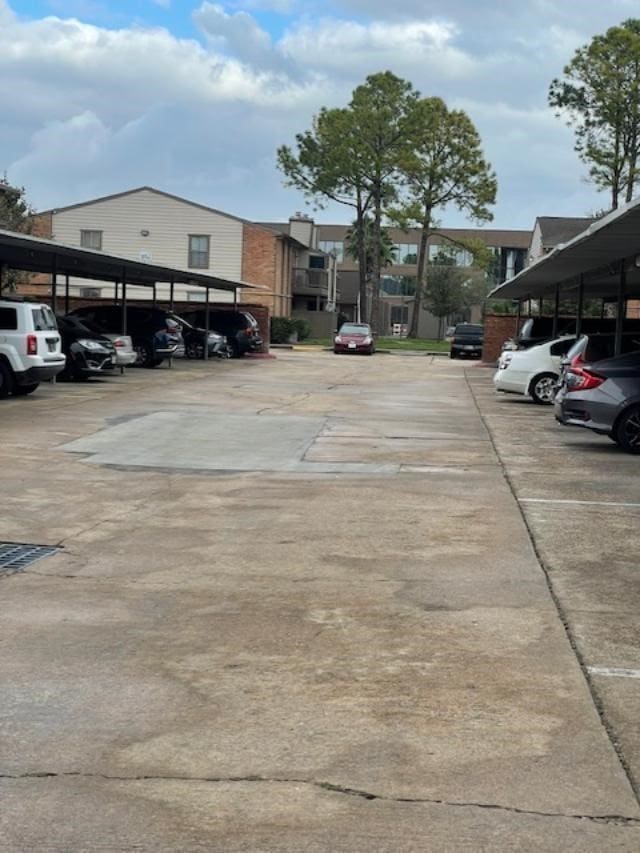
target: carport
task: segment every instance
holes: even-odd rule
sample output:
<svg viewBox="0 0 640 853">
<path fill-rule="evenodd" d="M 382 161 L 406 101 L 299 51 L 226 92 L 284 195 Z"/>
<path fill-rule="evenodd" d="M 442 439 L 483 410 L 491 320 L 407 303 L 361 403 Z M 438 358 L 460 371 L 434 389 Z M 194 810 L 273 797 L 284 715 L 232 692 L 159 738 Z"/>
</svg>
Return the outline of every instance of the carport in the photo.
<svg viewBox="0 0 640 853">
<path fill-rule="evenodd" d="M 65 314 L 69 309 L 69 281 L 71 277 L 110 282 L 114 283 L 114 301 L 122 306 L 122 335 L 127 333 L 127 285 L 153 288 L 153 305 L 156 305 L 157 283 L 168 283 L 170 288 L 169 307 L 173 309 L 175 284 L 185 284 L 202 288 L 205 292 L 206 330 L 209 331 L 210 290 L 232 291 L 234 295 L 234 308 L 237 308 L 237 291 L 242 288 L 262 290 L 262 286 L 239 281 L 235 281 L 191 270 L 186 270 L 138 261 L 86 248 L 69 246 L 44 238 L 0 229 L 0 268 L 3 272 L 8 269 L 27 272 L 48 274 L 51 278 L 51 303 L 55 310 L 60 279 L 64 278 Z"/>
<path fill-rule="evenodd" d="M 615 351 L 618 355 L 621 350 L 623 324 L 627 311 L 627 300 L 640 297 L 640 198 L 597 221 L 570 241 L 555 248 L 547 255 L 489 293 L 490 299 L 510 299 L 517 302 L 519 322 L 523 303 L 535 298 L 541 302 L 546 298 L 553 299 L 554 337 L 558 329 L 559 310 L 561 299 L 576 299 L 576 333 L 580 335 L 585 299 L 596 298 L 615 303 L 616 330 Z"/>
</svg>

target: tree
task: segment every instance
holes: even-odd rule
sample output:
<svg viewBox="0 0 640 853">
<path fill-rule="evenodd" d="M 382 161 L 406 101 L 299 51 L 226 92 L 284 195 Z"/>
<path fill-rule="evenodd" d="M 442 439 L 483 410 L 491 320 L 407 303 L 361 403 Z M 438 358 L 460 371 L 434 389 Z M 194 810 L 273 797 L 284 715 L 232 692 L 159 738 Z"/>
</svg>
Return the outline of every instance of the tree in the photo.
<svg viewBox="0 0 640 853">
<path fill-rule="evenodd" d="M 370 290 L 374 298 L 379 290 L 380 270 L 379 256 L 374 253 L 370 276 L 367 276 L 367 244 L 365 217 L 371 215 L 374 242 L 380 246 L 383 209 L 395 196 L 395 186 L 392 179 L 406 151 L 412 107 L 418 96 L 409 83 L 387 71 L 368 76 L 365 83 L 355 89 L 348 107 L 337 109 L 323 108 L 313 121 L 312 129 L 296 136 L 296 154 L 286 145 L 278 149 L 278 165 L 285 176 L 285 184 L 301 190 L 320 207 L 329 199 L 350 206 L 355 210 L 355 240 L 359 266 L 361 315 L 363 320 L 377 322 L 375 307 L 371 305 Z"/>
<path fill-rule="evenodd" d="M 34 212 L 31 206 L 27 201 L 24 188 L 11 186 L 5 175 L 0 181 L 0 229 L 23 233 L 31 233 L 33 226 L 32 216 Z M 0 293 L 4 290 L 15 292 L 19 284 L 29 277 L 19 271 L 8 269 L 3 264 L 0 268 Z"/>
<path fill-rule="evenodd" d="M 355 221 L 346 232 L 345 245 L 346 254 L 353 260 L 359 260 L 360 254 L 361 233 L 364 239 L 365 270 L 369 281 L 376 262 L 374 258 L 376 251 L 375 227 L 371 216 L 365 216 L 361 228 Z M 393 242 L 387 228 L 381 227 L 379 235 L 378 252 L 379 258 L 377 262 L 379 269 L 385 268 L 393 264 L 395 257 L 395 250 Z"/>
<path fill-rule="evenodd" d="M 452 206 L 465 213 L 476 222 L 485 222 L 493 219 L 488 206 L 495 203 L 497 184 L 495 176 L 482 154 L 480 137 L 469 117 L 462 110 L 449 110 L 442 99 L 433 97 L 419 100 L 413 107 L 412 135 L 410 141 L 411 150 L 402 163 L 402 176 L 406 194 L 404 204 L 392 213 L 396 221 L 404 227 L 415 225 L 421 229 L 418 257 L 417 284 L 409 337 L 417 337 L 420 311 L 428 288 L 428 242 L 436 227 L 436 212 Z M 480 251 L 477 246 L 471 249 L 473 254 Z"/>
<path fill-rule="evenodd" d="M 470 308 L 484 300 L 487 292 L 487 281 L 484 272 L 478 268 L 473 269 L 456 265 L 455 250 L 448 248 L 439 251 L 429 263 L 428 288 L 424 294 L 422 305 L 440 321 L 440 333 L 444 318 Z"/>
<path fill-rule="evenodd" d="M 604 35 L 596 35 L 589 44 L 578 49 L 563 71 L 566 80 L 553 79 L 549 92 L 549 103 L 575 132 L 575 149 L 581 159 L 589 168 L 589 177 L 599 189 L 611 191 L 611 208 L 616 209 L 622 196 L 628 202 L 633 198 L 637 175 L 640 146 L 640 20 L 630 19 L 619 26 L 608 29 Z"/>
</svg>

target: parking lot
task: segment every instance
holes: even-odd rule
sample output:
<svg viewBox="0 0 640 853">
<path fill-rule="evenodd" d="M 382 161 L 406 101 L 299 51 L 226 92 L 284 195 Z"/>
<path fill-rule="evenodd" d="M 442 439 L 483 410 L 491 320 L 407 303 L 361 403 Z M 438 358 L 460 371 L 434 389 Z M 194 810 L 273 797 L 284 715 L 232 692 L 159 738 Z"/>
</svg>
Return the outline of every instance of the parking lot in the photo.
<svg viewBox="0 0 640 853">
<path fill-rule="evenodd" d="M 0 579 L 3 647 L 0 848 L 4 850 L 218 850 L 222 851 L 633 850 L 640 849 L 640 671 L 635 623 L 640 595 L 636 569 L 639 461 L 604 439 L 555 425 L 551 409 L 495 394 L 489 369 L 441 358 L 380 355 L 369 358 L 281 351 L 277 358 L 183 363 L 78 385 L 43 386 L 30 397 L 1 404 L 2 540 L 59 547 L 57 552 Z"/>
</svg>

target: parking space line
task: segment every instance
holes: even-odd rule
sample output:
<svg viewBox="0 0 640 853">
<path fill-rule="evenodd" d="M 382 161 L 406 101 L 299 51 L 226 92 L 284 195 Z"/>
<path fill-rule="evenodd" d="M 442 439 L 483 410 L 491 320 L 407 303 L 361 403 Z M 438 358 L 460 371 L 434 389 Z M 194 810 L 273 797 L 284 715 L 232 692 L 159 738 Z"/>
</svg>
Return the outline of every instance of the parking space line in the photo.
<svg viewBox="0 0 640 853">
<path fill-rule="evenodd" d="M 610 677 L 640 679 L 640 669 L 633 669 L 599 666 L 587 666 L 586 668 L 589 674 Z"/>
<path fill-rule="evenodd" d="M 600 506 L 629 507 L 640 508 L 640 502 L 626 502 L 604 501 L 591 501 L 583 500 L 561 499 L 524 498 L 519 498 L 519 503 L 533 503 L 571 505 Z"/>
</svg>

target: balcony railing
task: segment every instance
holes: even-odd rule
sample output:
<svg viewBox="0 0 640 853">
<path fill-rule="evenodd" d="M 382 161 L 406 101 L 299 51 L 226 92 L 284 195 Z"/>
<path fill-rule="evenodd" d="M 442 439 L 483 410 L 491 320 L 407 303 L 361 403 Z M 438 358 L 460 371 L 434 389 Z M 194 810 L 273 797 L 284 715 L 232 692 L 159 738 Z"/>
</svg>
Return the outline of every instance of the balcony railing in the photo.
<svg viewBox="0 0 640 853">
<path fill-rule="evenodd" d="M 328 296 L 328 271 L 321 269 L 294 268 L 293 272 L 292 289 L 293 294 L 298 295 L 315 295 Z"/>
</svg>

